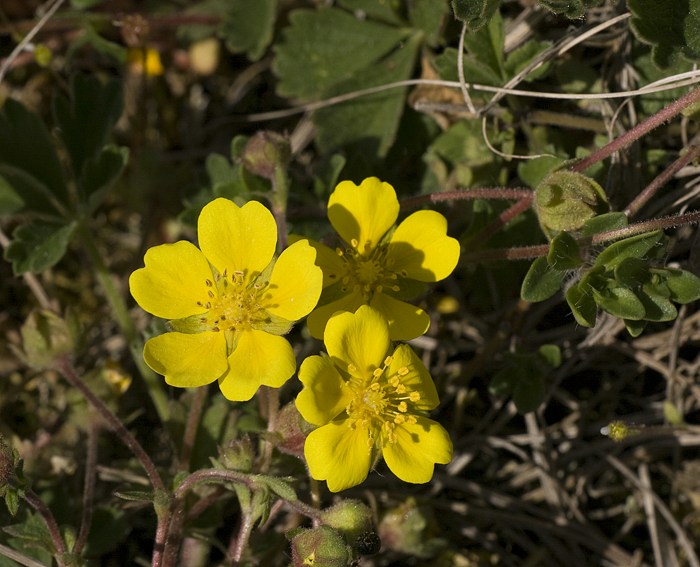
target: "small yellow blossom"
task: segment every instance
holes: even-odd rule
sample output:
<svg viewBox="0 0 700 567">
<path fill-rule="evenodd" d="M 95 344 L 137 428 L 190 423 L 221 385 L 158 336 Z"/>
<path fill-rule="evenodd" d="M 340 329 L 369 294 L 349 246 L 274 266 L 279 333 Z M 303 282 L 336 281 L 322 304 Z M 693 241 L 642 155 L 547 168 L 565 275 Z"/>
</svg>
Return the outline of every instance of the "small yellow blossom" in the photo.
<svg viewBox="0 0 700 567">
<path fill-rule="evenodd" d="M 131 47 L 127 48 L 126 61 L 128 68 L 131 73 L 136 75 L 159 76 L 164 75 L 164 69 L 159 52 L 155 49 L 151 48 L 146 48 Z"/>
<path fill-rule="evenodd" d="M 320 243 L 312 242 L 318 253 L 317 262 L 324 272 L 324 290 L 319 307 L 307 318 L 310 331 L 315 338 L 322 338 L 326 324 L 336 311 L 356 311 L 360 305 L 370 305 L 381 313 L 388 321 L 391 338 L 397 340 L 409 340 L 425 333 L 430 325 L 430 318 L 423 310 L 403 301 L 416 297 L 424 288 L 424 284 L 444 279 L 455 269 L 459 256 L 459 242 L 446 234 L 446 219 L 439 213 L 427 210 L 415 212 L 394 228 L 399 212 L 399 203 L 392 186 L 373 177 L 366 179 L 358 186 L 349 181 L 343 181 L 336 187 L 329 200 L 328 215 L 330 222 L 345 244 L 334 250 Z"/>
<path fill-rule="evenodd" d="M 282 335 L 288 332 L 294 322 L 308 314 L 316 304 L 321 291 L 322 272 L 314 263 L 316 253 L 307 241 L 297 241 L 273 260 L 277 237 L 277 227 L 271 213 L 259 202 L 250 202 L 240 208 L 230 200 L 219 198 L 204 207 L 198 219 L 199 248 L 187 241 L 153 247 L 145 253 L 145 267 L 134 271 L 129 280 L 131 293 L 141 307 L 155 316 L 169 320 L 172 331 L 151 339 L 145 344 L 144 359 L 151 368 L 164 376 L 167 383 L 179 387 L 198 387 L 218 380 L 221 391 L 229 400 L 249 400 L 261 385 L 279 387 L 294 374 L 296 363 L 292 347 Z"/>
<path fill-rule="evenodd" d="M 297 409 L 305 420 L 319 427 L 310 433 L 305 441 L 304 452 L 311 476 L 318 480 L 326 480 L 330 490 L 335 492 L 349 488 L 363 482 L 379 457 L 383 457 L 389 468 L 401 480 L 412 483 L 426 483 L 432 478 L 435 464 L 446 464 L 452 459 L 452 443 L 446 430 L 438 423 L 425 417 L 426 412 L 436 407 L 439 402 L 436 388 L 426 368 L 408 345 L 399 345 L 392 353 L 388 325 L 381 313 L 368 306 L 361 306 L 356 313 L 342 312 L 332 316 L 326 327 L 324 341 L 328 355 L 308 357 L 300 366 L 299 377 L 304 386 L 296 400 Z"/>
</svg>

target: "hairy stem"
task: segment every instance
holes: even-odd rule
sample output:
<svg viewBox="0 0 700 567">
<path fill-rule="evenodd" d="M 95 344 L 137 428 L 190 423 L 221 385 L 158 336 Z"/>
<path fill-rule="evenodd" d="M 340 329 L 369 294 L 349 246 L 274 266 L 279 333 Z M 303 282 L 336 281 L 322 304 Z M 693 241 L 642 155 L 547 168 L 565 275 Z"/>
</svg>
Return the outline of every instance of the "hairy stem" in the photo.
<svg viewBox="0 0 700 567">
<path fill-rule="evenodd" d="M 43 519 L 48 530 L 56 551 L 56 560 L 59 567 L 64 567 L 65 563 L 63 559 L 67 551 L 58 525 L 52 512 L 40 498 L 30 489 L 25 489 L 24 494 L 24 499 Z"/>
<path fill-rule="evenodd" d="M 79 556 L 86 544 L 92 522 L 94 494 L 95 490 L 98 447 L 98 438 L 99 426 L 95 419 L 90 417 L 87 430 L 87 445 L 85 471 L 82 507 L 82 514 L 79 532 L 73 547 L 73 553 Z"/>
<path fill-rule="evenodd" d="M 436 203 L 444 201 L 457 200 L 490 199 L 513 200 L 518 200 L 528 198 L 532 199 L 532 189 L 516 187 L 515 188 L 494 187 L 490 188 L 472 188 L 421 195 L 400 200 L 401 208 L 412 208 L 430 203 Z"/>
<path fill-rule="evenodd" d="M 614 153 L 628 146 L 668 120 L 669 120 L 700 99 L 700 88 L 691 91 L 634 127 L 630 130 L 572 166 L 570 170 L 576 172 L 582 172 L 593 165 L 605 159 Z"/>
</svg>

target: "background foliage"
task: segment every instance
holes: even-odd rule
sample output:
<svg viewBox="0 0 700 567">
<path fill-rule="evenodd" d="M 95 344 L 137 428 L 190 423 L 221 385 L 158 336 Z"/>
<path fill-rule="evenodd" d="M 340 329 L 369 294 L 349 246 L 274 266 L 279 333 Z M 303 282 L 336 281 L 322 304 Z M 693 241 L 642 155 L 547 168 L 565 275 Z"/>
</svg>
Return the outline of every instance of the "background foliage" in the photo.
<svg viewBox="0 0 700 567">
<path fill-rule="evenodd" d="M 310 522 L 299 510 L 275 502 L 312 501 L 323 508 L 339 502 L 310 482 L 297 455 L 302 434 L 281 417 L 269 432 L 266 400 L 233 405 L 216 392 L 164 391 L 139 360 L 141 339 L 164 330 L 127 300 L 126 280 L 151 245 L 193 236 L 197 213 L 212 198 L 261 199 L 275 207 L 275 177 L 251 165 L 248 141 L 263 129 L 278 134 L 290 150 L 280 163 L 289 190 L 282 214 L 291 232 L 326 238 L 325 203 L 337 181 L 375 175 L 394 185 L 407 210 L 428 205 L 444 213 L 464 255 L 454 275 L 419 300 L 433 320 L 430 333 L 413 343 L 436 381 L 443 405 L 432 415 L 451 432 L 456 456 L 427 486 L 402 486 L 381 464 L 364 485 L 340 495 L 369 505 L 383 550 L 353 535 L 352 553 L 362 565 L 699 565 L 698 392 L 700 327 L 697 236 L 686 222 L 655 224 L 615 242 L 596 236 L 697 208 L 698 180 L 695 108 L 634 139 L 623 150 L 574 172 L 571 160 L 593 154 L 688 92 L 680 87 L 620 98 L 576 98 L 633 89 L 692 70 L 700 57 L 700 3 L 696 0 L 452 0 L 239 0 L 65 1 L 21 53 L 10 54 L 52 4 L 7 0 L 0 6 L 0 213 L 5 261 L 0 263 L 0 433 L 12 449 L 13 490 L 2 489 L 8 509 L 0 511 L 0 567 L 15 565 L 7 548 L 48 566 L 56 548 L 39 512 L 19 500 L 31 491 L 52 510 L 66 542 L 82 541 L 82 559 L 89 565 L 150 564 L 159 502 L 138 462 L 97 417 L 81 392 L 63 379 L 55 359 L 69 352 L 82 379 L 140 441 L 172 489 L 191 471 L 213 467 L 258 475 L 253 482 L 198 487 L 183 500 L 181 565 L 229 565 L 243 518 L 254 527 L 239 564 L 284 565 L 297 558 L 287 539 Z M 300 360 L 320 349 L 300 324 L 290 334 Z M 188 418 L 203 403 L 195 444 L 186 447 Z M 458 86 L 416 80 L 458 81 L 460 58 L 472 109 Z M 601 429 L 618 420 L 625 424 L 617 442 L 601 435 Z M 680 159 L 647 201 L 636 198 Z M 539 245 L 540 252 L 517 257 L 498 250 Z M 280 393 L 284 404 L 300 390 L 295 378 Z M 85 479 L 96 473 L 91 501 L 84 502 Z M 511 213 L 524 194 L 535 204 Z M 525 97 L 497 87 L 530 91 Z"/>
</svg>

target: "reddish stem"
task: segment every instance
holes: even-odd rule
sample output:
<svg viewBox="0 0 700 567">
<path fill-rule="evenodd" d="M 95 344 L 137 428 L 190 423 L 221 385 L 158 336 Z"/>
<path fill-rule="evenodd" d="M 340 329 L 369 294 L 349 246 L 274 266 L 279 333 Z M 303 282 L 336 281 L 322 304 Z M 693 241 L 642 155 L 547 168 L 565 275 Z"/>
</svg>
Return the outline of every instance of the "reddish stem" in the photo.
<svg viewBox="0 0 700 567">
<path fill-rule="evenodd" d="M 25 489 L 23 497 L 28 504 L 42 517 L 49 532 L 52 541 L 56 550 L 56 560 L 59 567 L 65 567 L 64 557 L 67 551 L 58 525 L 52 512 L 40 498 L 30 489 Z"/>
<path fill-rule="evenodd" d="M 512 188 L 494 187 L 492 188 L 471 188 L 416 196 L 404 199 L 400 201 L 402 208 L 413 208 L 421 205 L 425 203 L 436 203 L 451 200 L 467 200 L 480 198 L 489 199 L 518 200 L 532 197 L 532 191 L 527 188 Z"/>
<path fill-rule="evenodd" d="M 581 172 L 593 165 L 605 159 L 614 153 L 628 146 L 652 130 L 669 120 L 688 107 L 700 99 L 700 89 L 695 89 L 667 106 L 660 111 L 645 120 L 624 134 L 620 136 L 572 166 L 570 170 L 576 172 Z"/>
</svg>

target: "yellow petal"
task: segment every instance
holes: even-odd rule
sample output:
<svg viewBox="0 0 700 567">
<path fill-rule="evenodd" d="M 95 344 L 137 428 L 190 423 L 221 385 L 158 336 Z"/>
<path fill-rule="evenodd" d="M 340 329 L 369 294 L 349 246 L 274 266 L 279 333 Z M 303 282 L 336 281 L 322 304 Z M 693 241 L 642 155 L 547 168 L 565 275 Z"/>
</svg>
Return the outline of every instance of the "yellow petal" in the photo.
<svg viewBox="0 0 700 567">
<path fill-rule="evenodd" d="M 387 253 L 387 262 L 393 271 L 400 273 L 405 272 L 406 277 L 425 282 L 432 282 L 441 280 L 448 276 L 454 269 L 459 258 L 460 248 L 458 241 L 446 235 L 447 223 L 443 215 L 434 211 L 418 211 L 406 218 L 396 229 L 391 238 Z"/>
<path fill-rule="evenodd" d="M 410 391 L 418 392 L 421 398 L 416 402 L 412 403 L 413 407 L 419 410 L 426 411 L 433 409 L 438 406 L 439 402 L 438 394 L 434 383 L 430 374 L 420 359 L 415 353 L 410 346 L 403 344 L 397 347 L 392 356 L 392 360 L 388 370 L 388 376 L 398 375 L 398 370 L 404 367 L 408 369 L 408 374 L 400 377 L 401 383 Z"/>
<path fill-rule="evenodd" d="M 178 387 L 197 387 L 211 383 L 226 373 L 228 366 L 226 350 L 226 341 L 223 333 L 211 332 L 206 332 L 194 334 L 187 334 L 175 332 L 169 332 L 162 335 L 149 339 L 144 347 L 144 358 L 149 367 L 165 377 L 165 381 L 170 385 Z"/>
<path fill-rule="evenodd" d="M 328 358 L 319 356 L 310 356 L 302 362 L 299 372 L 299 378 L 304 387 L 295 400 L 296 406 L 303 418 L 308 422 L 315 425 L 323 425 L 329 422 L 340 414 L 350 402 L 352 398 L 352 392 Z"/>
<path fill-rule="evenodd" d="M 144 260 L 146 267 L 134 271 L 129 278 L 130 293 L 144 310 L 158 317 L 166 319 L 179 319 L 207 311 L 196 302 L 203 304 L 210 300 L 207 294 L 209 290 L 206 284 L 207 279 L 214 279 L 208 263 L 202 252 L 189 242 L 180 241 L 173 244 L 166 244 L 153 247 L 146 252 Z"/>
<path fill-rule="evenodd" d="M 271 313 L 290 321 L 295 321 L 309 314 L 316 305 L 320 296 L 322 285 L 322 273 L 320 268 L 315 265 L 316 251 L 307 241 L 299 241 L 284 250 L 275 263 L 268 288 L 271 295 L 270 301 L 271 305 L 266 309 Z"/>
<path fill-rule="evenodd" d="M 354 313 L 345 312 L 334 315 L 327 324 L 324 336 L 324 342 L 328 353 L 334 363 L 344 370 L 351 364 L 357 369 L 350 373 L 360 377 L 368 377 L 374 369 L 381 367 L 390 347 L 389 331 L 385 320 L 379 312 L 367 306 L 362 306 Z"/>
<path fill-rule="evenodd" d="M 244 272 L 249 276 L 255 272 L 262 272 L 272 259 L 275 249 L 277 237 L 277 227 L 272 215 L 260 202 L 252 201 L 240 207 L 228 199 L 218 198 L 208 204 L 203 208 L 198 221 L 198 237 L 201 250 L 214 267 L 222 274 L 226 269 L 229 275 L 235 272 Z"/>
<path fill-rule="evenodd" d="M 321 269 L 323 273 L 323 286 L 324 288 L 338 282 L 341 278 L 344 271 L 345 264 L 341 257 L 337 253 L 337 252 L 324 244 L 308 238 L 309 244 L 315 249 L 317 254 L 315 262 Z"/>
<path fill-rule="evenodd" d="M 345 242 L 354 246 L 362 253 L 376 246 L 383 236 L 394 224 L 398 216 L 399 206 L 395 191 L 392 186 L 379 180 L 375 177 L 366 178 L 359 187 L 349 181 L 344 181 L 337 185 L 329 200 L 328 207 L 328 217 L 333 227 Z"/>
<path fill-rule="evenodd" d="M 430 317 L 421 309 L 415 306 L 396 299 L 384 293 L 377 293 L 371 300 L 370 305 L 381 313 L 388 323 L 390 336 L 392 340 L 410 340 L 422 335 L 428 330 L 430 323 Z"/>
<path fill-rule="evenodd" d="M 452 443 L 448 433 L 438 422 L 422 417 L 417 417 L 417 423 L 413 424 L 407 422 L 395 428 L 396 441 L 392 443 L 385 442 L 383 446 L 383 457 L 389 468 L 397 477 L 406 482 L 413 483 L 425 483 L 431 480 L 434 470 L 434 464 L 448 464 L 452 458 Z"/>
<path fill-rule="evenodd" d="M 231 371 L 219 381 L 220 390 L 228 400 L 241 401 L 249 400 L 261 385 L 280 387 L 292 376 L 296 368 L 296 360 L 291 346 L 286 339 L 259 330 L 251 330 L 240 333 L 237 345 L 227 360 Z"/>
<path fill-rule="evenodd" d="M 370 469 L 372 458 L 369 442 L 369 430 L 361 425 L 351 429 L 347 420 L 342 422 L 333 422 L 311 432 L 305 441 L 304 452 L 311 476 L 318 480 L 326 480 L 330 491 L 337 492 L 357 485 L 364 481 Z"/>
<path fill-rule="evenodd" d="M 363 296 L 356 290 L 339 299 L 318 307 L 311 313 L 307 319 L 307 324 L 310 332 L 313 337 L 319 339 L 323 339 L 326 325 L 331 316 L 336 313 L 345 311 L 354 312 L 364 303 Z"/>
</svg>

